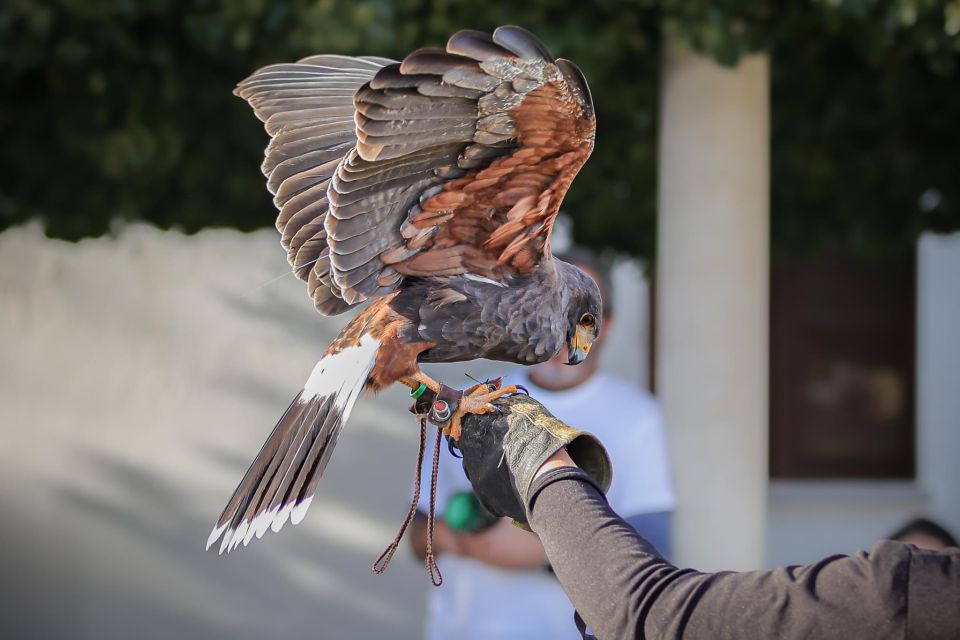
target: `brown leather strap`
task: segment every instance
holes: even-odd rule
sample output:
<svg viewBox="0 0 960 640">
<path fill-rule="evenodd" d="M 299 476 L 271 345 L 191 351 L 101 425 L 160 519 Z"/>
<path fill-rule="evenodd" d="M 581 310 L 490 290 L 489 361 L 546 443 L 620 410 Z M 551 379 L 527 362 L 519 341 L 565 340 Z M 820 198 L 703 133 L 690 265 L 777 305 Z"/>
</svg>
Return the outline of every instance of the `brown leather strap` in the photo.
<svg viewBox="0 0 960 640">
<path fill-rule="evenodd" d="M 371 566 L 372 571 L 378 574 L 384 573 L 389 565 L 398 547 L 407 528 L 415 516 L 421 491 L 421 480 L 422 468 L 426 445 L 427 415 L 420 415 L 420 435 L 413 496 L 410 507 L 394 539 Z M 433 548 L 433 540 L 435 521 L 435 513 L 439 466 L 440 447 L 442 431 L 437 429 L 434 444 L 430 490 L 430 499 L 427 525 L 425 562 L 431 582 L 435 586 L 440 586 L 444 580 L 437 564 Z"/>
<path fill-rule="evenodd" d="M 443 581 L 442 575 L 437 564 L 433 549 L 433 537 L 435 521 L 435 511 L 439 464 L 441 438 L 442 434 L 441 430 L 437 429 L 435 438 L 431 480 L 429 509 L 428 514 L 426 550 L 425 562 L 431 582 L 435 586 L 439 587 Z"/>
<path fill-rule="evenodd" d="M 394 539 L 373 564 L 371 568 L 374 573 L 381 574 L 386 570 L 395 553 L 406 530 L 416 513 L 420 495 L 422 466 L 425 453 L 427 424 L 426 417 L 422 416 L 420 422 L 420 435 L 418 455 L 414 485 L 414 493 L 410 508 L 402 523 L 400 528 Z M 432 525 L 428 532 L 428 551 L 432 546 Z M 435 487 L 431 488 L 431 495 L 435 494 Z M 431 484 L 437 483 L 435 476 Z M 437 466 L 435 462 L 434 469 L 435 475 Z M 431 502 L 431 516 L 432 514 L 432 500 Z"/>
</svg>

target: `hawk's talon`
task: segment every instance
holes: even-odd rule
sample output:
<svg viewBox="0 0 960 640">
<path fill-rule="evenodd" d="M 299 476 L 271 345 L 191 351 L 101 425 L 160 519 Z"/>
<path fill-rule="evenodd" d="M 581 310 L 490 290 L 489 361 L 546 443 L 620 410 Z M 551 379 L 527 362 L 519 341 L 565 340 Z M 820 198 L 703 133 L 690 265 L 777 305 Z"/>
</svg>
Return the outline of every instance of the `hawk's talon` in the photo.
<svg viewBox="0 0 960 640">
<path fill-rule="evenodd" d="M 463 457 L 462 453 L 460 453 L 460 450 L 456 445 L 451 437 L 447 436 L 446 440 L 449 453 L 455 458 L 462 459 Z"/>
<path fill-rule="evenodd" d="M 420 415 L 425 415 L 428 421 L 439 427 L 448 440 L 448 447 L 455 457 L 461 457 L 452 452 L 461 435 L 461 419 L 467 414 L 481 414 L 495 412 L 502 416 L 505 410 L 491 403 L 500 398 L 520 393 L 529 394 L 528 390 L 521 385 L 502 386 L 503 377 L 479 383 L 463 391 L 459 391 L 435 382 L 425 376 L 419 375 L 402 381 L 416 392 L 426 382 L 427 389 L 418 396 L 411 411 Z"/>
</svg>

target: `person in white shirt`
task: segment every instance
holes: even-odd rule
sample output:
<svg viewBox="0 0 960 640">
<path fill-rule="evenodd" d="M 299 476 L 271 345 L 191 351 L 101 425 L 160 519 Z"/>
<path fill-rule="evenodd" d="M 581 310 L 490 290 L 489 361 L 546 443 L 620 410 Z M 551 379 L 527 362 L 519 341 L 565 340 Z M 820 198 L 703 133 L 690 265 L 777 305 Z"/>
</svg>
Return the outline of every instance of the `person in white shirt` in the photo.
<svg viewBox="0 0 960 640">
<path fill-rule="evenodd" d="M 439 469 L 434 547 L 443 577 L 443 585 L 429 591 L 425 635 L 426 640 L 577 639 L 581 637 L 573 622 L 574 608 L 550 570 L 538 536 L 517 528 L 504 519 L 476 533 L 459 529 L 459 522 L 445 521 L 445 508 L 456 504 L 459 511 L 471 489 L 459 460 L 443 451 Z M 598 353 L 614 320 L 609 267 L 590 252 L 576 248 L 564 256 L 557 256 L 584 269 L 597 281 L 604 299 L 602 332 L 589 358 L 577 366 L 568 366 L 565 351 L 549 362 L 515 373 L 507 383 L 523 385 L 561 421 L 597 435 L 607 448 L 614 467 L 613 482 L 608 493 L 609 504 L 666 557 L 670 557 L 670 515 L 674 505 L 661 413 L 655 399 L 649 393 L 599 369 Z M 426 547 L 426 516 L 429 505 L 430 464 L 425 465 L 418 516 L 411 527 L 410 541 L 415 554 L 423 559 Z"/>
</svg>

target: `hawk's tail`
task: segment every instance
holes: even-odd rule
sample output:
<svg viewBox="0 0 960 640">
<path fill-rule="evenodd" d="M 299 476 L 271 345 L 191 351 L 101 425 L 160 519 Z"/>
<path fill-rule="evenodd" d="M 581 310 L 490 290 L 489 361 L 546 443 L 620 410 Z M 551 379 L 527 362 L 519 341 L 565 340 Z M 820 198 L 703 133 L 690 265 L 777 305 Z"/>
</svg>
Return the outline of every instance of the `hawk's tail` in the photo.
<svg viewBox="0 0 960 640">
<path fill-rule="evenodd" d="M 301 521 L 311 502 L 318 482 L 328 462 L 342 426 L 348 418 L 354 403 L 363 387 L 374 364 L 380 343 L 370 335 L 363 335 L 357 343 L 325 356 L 317 363 L 303 389 L 288 407 L 243 478 L 217 522 L 207 542 L 208 549 L 223 536 L 219 552 L 230 551 L 241 543 L 245 546 L 255 535 L 258 539 L 269 529 L 279 531 L 289 518 L 294 525 Z"/>
</svg>

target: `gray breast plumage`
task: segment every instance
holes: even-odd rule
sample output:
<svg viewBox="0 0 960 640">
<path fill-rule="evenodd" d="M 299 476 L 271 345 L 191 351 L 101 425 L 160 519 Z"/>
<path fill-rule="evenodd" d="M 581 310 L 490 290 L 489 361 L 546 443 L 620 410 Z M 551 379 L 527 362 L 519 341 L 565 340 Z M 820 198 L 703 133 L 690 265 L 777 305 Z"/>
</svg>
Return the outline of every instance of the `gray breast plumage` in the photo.
<svg viewBox="0 0 960 640">
<path fill-rule="evenodd" d="M 405 341 L 435 341 L 435 346 L 421 353 L 419 360 L 423 362 L 454 362 L 481 358 L 526 364 L 542 363 L 554 356 L 564 344 L 566 335 L 565 290 L 558 278 L 552 275 L 545 278 L 524 278 L 504 286 L 488 281 L 467 277 L 430 278 L 411 284 L 403 290 L 391 306 L 411 322 L 400 337 Z"/>
</svg>

